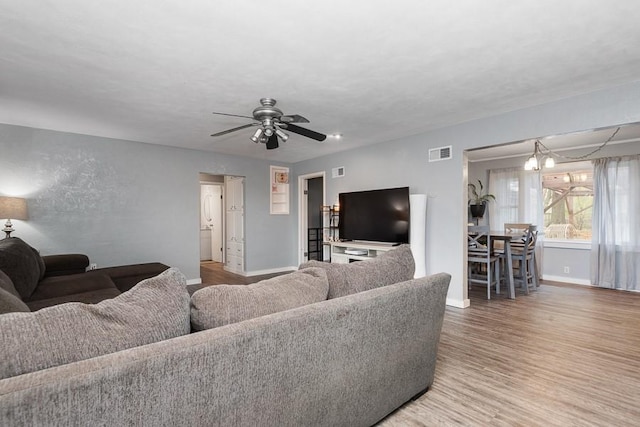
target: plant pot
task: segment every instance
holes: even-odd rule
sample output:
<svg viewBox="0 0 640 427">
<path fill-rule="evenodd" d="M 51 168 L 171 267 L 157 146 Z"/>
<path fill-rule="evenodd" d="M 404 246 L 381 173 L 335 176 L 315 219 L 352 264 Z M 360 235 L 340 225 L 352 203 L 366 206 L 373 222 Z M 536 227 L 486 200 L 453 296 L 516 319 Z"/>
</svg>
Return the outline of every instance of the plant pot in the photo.
<svg viewBox="0 0 640 427">
<path fill-rule="evenodd" d="M 471 206 L 470 204 L 470 209 L 472 217 L 476 218 L 480 218 L 484 216 L 485 211 L 486 207 L 486 204 L 472 204 Z"/>
</svg>

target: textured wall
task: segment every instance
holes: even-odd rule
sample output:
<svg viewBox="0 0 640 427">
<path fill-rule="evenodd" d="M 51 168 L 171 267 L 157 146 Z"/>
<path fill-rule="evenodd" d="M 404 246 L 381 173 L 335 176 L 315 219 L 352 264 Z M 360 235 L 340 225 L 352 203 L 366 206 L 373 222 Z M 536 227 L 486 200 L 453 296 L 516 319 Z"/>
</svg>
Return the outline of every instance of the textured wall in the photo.
<svg viewBox="0 0 640 427">
<path fill-rule="evenodd" d="M 268 162 L 206 152 L 6 125 L 0 125 L 0 194 L 27 197 L 30 214 L 29 222 L 15 222 L 16 236 L 21 237 L 45 254 L 72 252 L 85 253 L 101 267 L 141 262 L 158 261 L 180 268 L 190 280 L 199 278 L 199 172 L 246 176 L 246 267 L 248 271 L 280 268 L 295 265 L 294 231 L 296 222 L 295 215 L 273 217 L 269 215 Z M 278 242 L 279 251 L 272 250 L 274 241 Z"/>
</svg>

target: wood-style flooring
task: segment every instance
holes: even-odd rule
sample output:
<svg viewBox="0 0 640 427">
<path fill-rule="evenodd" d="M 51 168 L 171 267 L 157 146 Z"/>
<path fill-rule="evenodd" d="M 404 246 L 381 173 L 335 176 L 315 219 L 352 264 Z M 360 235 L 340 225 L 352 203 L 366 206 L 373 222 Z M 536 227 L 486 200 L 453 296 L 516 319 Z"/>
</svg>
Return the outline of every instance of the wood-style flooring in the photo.
<svg viewBox="0 0 640 427">
<path fill-rule="evenodd" d="M 546 283 L 528 296 L 518 294 L 515 301 L 499 296 L 487 302 L 484 288 L 476 288 L 471 292 L 471 307 L 464 309 L 446 308 L 437 362 L 435 380 L 431 389 L 415 401 L 407 404 L 381 422 L 380 426 L 609 426 L 640 426 L 640 294 L 572 285 Z"/>
<path fill-rule="evenodd" d="M 206 286 L 220 284 L 248 284 L 253 283 L 285 273 L 279 273 L 247 277 L 225 271 L 222 263 L 210 261 L 200 262 L 200 273 L 202 284 L 189 286 L 190 292 L 194 292 L 196 290 Z"/>
</svg>

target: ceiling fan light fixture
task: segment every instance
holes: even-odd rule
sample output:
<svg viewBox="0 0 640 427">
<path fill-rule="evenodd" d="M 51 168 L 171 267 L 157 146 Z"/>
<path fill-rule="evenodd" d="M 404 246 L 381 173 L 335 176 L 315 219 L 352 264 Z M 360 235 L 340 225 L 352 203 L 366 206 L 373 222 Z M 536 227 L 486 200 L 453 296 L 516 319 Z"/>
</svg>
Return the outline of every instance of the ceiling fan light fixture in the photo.
<svg viewBox="0 0 640 427">
<path fill-rule="evenodd" d="M 284 132 L 280 129 L 276 129 L 275 133 L 276 133 L 278 137 L 280 137 L 283 142 L 285 142 L 288 140 L 289 136 L 289 135 Z"/>
<path fill-rule="evenodd" d="M 252 141 L 256 143 L 260 142 L 263 132 L 262 128 L 258 128 L 254 134 L 251 138 Z"/>
<path fill-rule="evenodd" d="M 273 149 L 278 148 L 278 138 L 283 141 L 289 140 L 289 134 L 284 132 L 284 130 L 321 142 L 327 138 L 327 135 L 298 126 L 293 123 L 309 123 L 308 119 L 298 114 L 284 115 L 282 111 L 275 106 L 276 100 L 272 98 L 263 98 L 259 100 L 261 105 L 253 110 L 252 117 L 241 115 L 218 112 L 212 113 L 218 115 L 252 119 L 253 123 L 243 125 L 212 134 L 213 138 L 255 126 L 258 128 L 250 138 L 254 143 L 263 143 L 267 144 L 267 149 Z"/>
</svg>

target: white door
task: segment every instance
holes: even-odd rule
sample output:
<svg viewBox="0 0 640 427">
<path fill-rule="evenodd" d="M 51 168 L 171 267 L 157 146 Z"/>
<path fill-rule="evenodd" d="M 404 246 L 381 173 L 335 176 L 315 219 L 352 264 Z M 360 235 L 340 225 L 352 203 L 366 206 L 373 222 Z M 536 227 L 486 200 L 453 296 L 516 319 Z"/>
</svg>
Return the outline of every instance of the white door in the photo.
<svg viewBox="0 0 640 427">
<path fill-rule="evenodd" d="M 225 246 L 226 250 L 225 269 L 236 273 L 240 273 L 244 272 L 244 210 L 243 208 L 244 178 L 239 177 L 225 176 L 226 214 L 226 242 Z"/>
<path fill-rule="evenodd" d="M 212 203 L 212 211 L 216 213 L 213 216 L 211 228 L 212 228 L 212 237 L 211 241 L 212 253 L 212 260 L 218 262 L 222 262 L 223 240 L 223 208 L 222 199 L 223 189 L 222 185 L 215 185 L 214 187 Z"/>
</svg>

